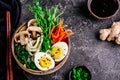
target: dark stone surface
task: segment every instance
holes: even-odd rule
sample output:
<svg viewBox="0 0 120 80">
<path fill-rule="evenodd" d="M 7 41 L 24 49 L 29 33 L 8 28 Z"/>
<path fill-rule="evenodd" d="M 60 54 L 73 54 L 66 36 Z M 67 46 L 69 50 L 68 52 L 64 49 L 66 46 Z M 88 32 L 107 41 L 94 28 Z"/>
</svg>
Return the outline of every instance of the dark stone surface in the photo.
<svg viewBox="0 0 120 80">
<path fill-rule="evenodd" d="M 28 73 L 23 71 L 23 72 L 25 76 L 28 80 L 68 80 L 69 71 L 71 70 L 73 66 L 75 66 L 79 64 L 83 64 L 87 66 L 90 70 L 92 74 L 92 79 L 90 80 L 120 80 L 120 46 L 115 44 L 114 42 L 110 42 L 104 41 L 104 42 L 99 39 L 99 30 L 103 28 L 108 28 L 114 21 L 118 21 L 120 18 L 120 10 L 116 16 L 110 19 L 106 20 L 98 20 L 91 16 L 88 11 L 87 8 L 87 0 L 41 0 L 41 5 L 50 7 L 55 4 L 59 5 L 59 9 L 60 11 L 64 11 L 64 13 L 61 17 L 64 19 L 64 23 L 68 25 L 68 29 L 69 28 L 73 30 L 75 34 L 74 35 L 70 37 L 71 41 L 71 51 L 68 59 L 64 66 L 56 72 L 49 75 L 42 76 L 38 76 L 32 75 Z M 31 2 L 31 0 L 21 0 L 22 4 L 22 12 L 20 24 L 26 20 L 33 18 L 33 16 L 28 10 L 28 4 L 32 3 Z M 22 71 L 21 69 L 20 72 Z"/>
</svg>

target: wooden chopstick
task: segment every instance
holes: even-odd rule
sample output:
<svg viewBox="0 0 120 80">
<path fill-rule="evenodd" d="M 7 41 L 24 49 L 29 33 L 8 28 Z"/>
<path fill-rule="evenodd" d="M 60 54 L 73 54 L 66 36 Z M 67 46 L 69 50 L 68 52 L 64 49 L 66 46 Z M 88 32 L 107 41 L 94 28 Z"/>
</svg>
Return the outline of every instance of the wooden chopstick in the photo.
<svg viewBox="0 0 120 80">
<path fill-rule="evenodd" d="M 10 15 L 10 11 L 6 11 L 6 28 L 7 32 L 6 30 L 7 34 L 6 32 L 7 45 L 6 59 L 6 65 L 7 69 L 5 70 L 7 70 L 6 75 L 6 77 L 7 75 L 6 80 L 13 80 L 13 75 L 12 64 L 12 60 L 11 47 L 11 37 L 10 39 L 11 35 L 11 24 Z"/>
</svg>

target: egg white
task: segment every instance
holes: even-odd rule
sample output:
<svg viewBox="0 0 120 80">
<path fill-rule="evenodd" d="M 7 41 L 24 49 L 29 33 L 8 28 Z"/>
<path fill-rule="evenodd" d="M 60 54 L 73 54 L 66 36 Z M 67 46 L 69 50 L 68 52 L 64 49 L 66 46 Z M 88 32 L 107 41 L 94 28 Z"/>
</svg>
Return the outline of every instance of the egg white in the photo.
<svg viewBox="0 0 120 80">
<path fill-rule="evenodd" d="M 55 62 L 59 62 L 64 59 L 64 58 L 67 54 L 68 50 L 68 47 L 67 43 L 63 42 L 59 42 L 55 43 L 52 47 L 59 46 L 62 50 L 62 56 L 58 59 L 57 59 L 53 57 L 55 61 Z"/>
<path fill-rule="evenodd" d="M 37 68 L 43 71 L 46 71 L 51 69 L 55 67 L 55 63 L 52 57 L 46 53 L 42 52 L 39 52 L 35 53 L 34 61 Z M 42 57 L 45 56 L 49 58 L 51 60 L 52 64 L 52 65 L 47 68 L 42 68 L 44 67 L 40 66 L 39 61 L 40 58 Z"/>
</svg>

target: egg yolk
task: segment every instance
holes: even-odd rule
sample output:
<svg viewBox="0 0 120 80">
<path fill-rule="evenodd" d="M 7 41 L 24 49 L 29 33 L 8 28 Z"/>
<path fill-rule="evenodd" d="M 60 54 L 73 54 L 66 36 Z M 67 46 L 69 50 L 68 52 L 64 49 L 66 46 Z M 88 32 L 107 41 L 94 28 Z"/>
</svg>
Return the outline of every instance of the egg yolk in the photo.
<svg viewBox="0 0 120 80">
<path fill-rule="evenodd" d="M 56 46 L 52 48 L 51 52 L 51 56 L 54 58 L 59 59 L 62 55 L 62 48 L 58 46 Z"/>
<path fill-rule="evenodd" d="M 50 67 L 52 64 L 52 62 L 48 57 L 44 56 L 39 59 L 39 63 L 41 67 L 46 68 Z"/>
</svg>

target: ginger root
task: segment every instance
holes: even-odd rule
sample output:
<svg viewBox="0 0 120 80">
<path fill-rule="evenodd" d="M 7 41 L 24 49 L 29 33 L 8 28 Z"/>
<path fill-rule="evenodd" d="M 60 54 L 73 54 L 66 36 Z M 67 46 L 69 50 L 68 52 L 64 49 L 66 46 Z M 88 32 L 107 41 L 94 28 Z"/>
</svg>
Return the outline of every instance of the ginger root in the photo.
<svg viewBox="0 0 120 80">
<path fill-rule="evenodd" d="M 105 39 L 106 41 L 106 39 L 109 35 L 111 32 L 111 28 L 107 29 L 104 29 L 100 30 L 100 35 L 101 33 L 100 38 L 100 39 L 104 41 Z"/>
<path fill-rule="evenodd" d="M 110 27 L 112 28 L 105 29 L 101 29 L 99 33 L 100 33 L 100 39 L 104 41 L 107 39 L 109 41 L 113 41 L 114 39 L 116 43 L 119 44 L 120 44 L 120 21 L 118 22 L 113 22 L 112 26 Z"/>
</svg>

